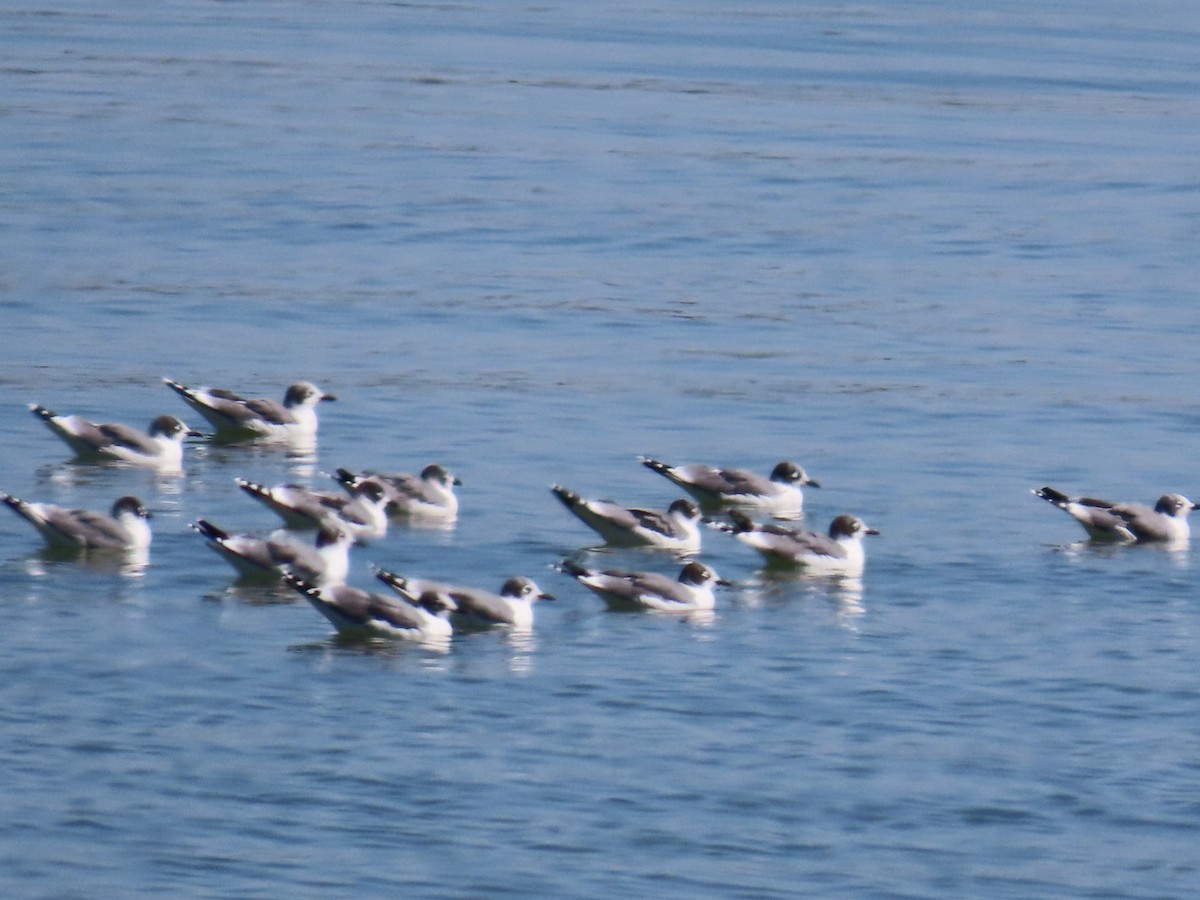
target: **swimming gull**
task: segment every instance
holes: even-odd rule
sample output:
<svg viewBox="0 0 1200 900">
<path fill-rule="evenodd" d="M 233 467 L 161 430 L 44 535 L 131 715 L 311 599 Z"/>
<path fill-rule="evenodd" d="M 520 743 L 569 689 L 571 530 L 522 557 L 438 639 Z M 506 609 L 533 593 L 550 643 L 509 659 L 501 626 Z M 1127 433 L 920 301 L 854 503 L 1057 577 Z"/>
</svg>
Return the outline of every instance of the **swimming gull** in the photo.
<svg viewBox="0 0 1200 900">
<path fill-rule="evenodd" d="M 448 519 L 457 515 L 459 503 L 453 487 L 462 485 L 461 481 L 441 465 L 429 464 L 417 475 L 405 473 L 387 474 L 368 470 L 357 473 L 339 467 L 333 477 L 336 482 L 352 493 L 357 492 L 365 483 L 374 482 L 380 486 L 386 498 L 386 512 L 397 517 Z"/>
<path fill-rule="evenodd" d="M 143 551 L 149 547 L 152 535 L 147 520 L 152 516 L 137 497 L 130 496 L 121 497 L 114 503 L 110 514 L 82 509 L 70 509 L 47 503 L 25 501 L 8 494 L 0 494 L 0 500 L 20 516 L 32 524 L 50 546 L 60 548 Z"/>
<path fill-rule="evenodd" d="M 789 528 L 771 524 L 757 524 L 740 511 L 732 511 L 731 516 L 732 524 L 721 523 L 714 526 L 733 534 L 741 541 L 761 553 L 768 562 L 798 566 L 815 573 L 857 576 L 861 574 L 865 565 L 865 549 L 862 542 L 865 535 L 879 535 L 878 530 L 869 527 L 856 515 L 840 514 L 832 520 L 827 534 L 803 529 Z"/>
<path fill-rule="evenodd" d="M 246 534 L 229 534 L 204 518 L 189 526 L 206 539 L 207 545 L 233 567 L 244 580 L 278 581 L 288 571 L 320 587 L 345 582 L 349 567 L 349 550 L 353 540 L 347 531 L 332 524 L 325 524 L 319 530 L 314 543 L 309 543 L 292 533 L 280 530 L 264 538 Z"/>
<path fill-rule="evenodd" d="M 185 438 L 202 436 L 200 432 L 194 431 L 178 418 L 164 414 L 153 419 L 146 432 L 128 425 L 113 423 L 96 423 L 77 415 L 60 415 L 38 404 L 30 404 L 29 409 L 57 436 L 67 444 L 80 460 L 118 462 L 163 470 L 180 470 L 182 463 L 183 449 L 182 444 Z"/>
<path fill-rule="evenodd" d="M 571 560 L 564 560 L 559 569 L 597 594 L 611 609 L 628 610 L 646 610 L 660 612 L 690 612 L 710 610 L 715 606 L 714 586 L 727 584 L 710 566 L 694 560 L 683 566 L 676 580 L 656 572 L 589 569 Z"/>
<path fill-rule="evenodd" d="M 700 511 L 690 500 L 678 499 L 664 510 L 625 507 L 610 500 L 588 499 L 557 484 L 550 489 L 566 508 L 613 546 L 647 546 L 689 553 L 699 552 L 701 546 Z"/>
<path fill-rule="evenodd" d="M 1162 495 L 1154 506 L 1131 502 L 1112 502 L 1089 497 L 1071 497 L 1049 486 L 1045 486 L 1031 492 L 1064 511 L 1082 525 L 1091 540 L 1098 542 L 1143 543 L 1164 543 L 1178 546 L 1186 544 L 1190 538 L 1189 513 L 1198 506 L 1181 494 L 1173 493 Z"/>
<path fill-rule="evenodd" d="M 498 593 L 471 587 L 466 587 L 425 579 L 411 578 L 389 570 L 377 569 L 375 573 L 378 579 L 408 601 L 428 608 L 431 602 L 449 609 L 451 621 L 456 629 L 485 628 L 496 625 L 505 625 L 517 630 L 531 629 L 534 620 L 533 603 L 539 600 L 555 600 L 553 596 L 542 591 L 532 579 L 521 576 L 513 577 L 504 582 Z"/>
<path fill-rule="evenodd" d="M 395 597 L 365 590 L 345 584 L 319 586 L 289 573 L 284 576 L 286 582 L 305 597 L 311 604 L 334 625 L 340 635 L 353 638 L 370 638 L 381 637 L 432 644 L 448 642 L 452 632 L 452 626 L 445 616 Z"/>
<path fill-rule="evenodd" d="M 638 457 L 643 465 L 668 479 L 697 499 L 703 509 L 710 511 L 730 506 L 757 509 L 779 517 L 796 518 L 802 516 L 803 500 L 802 486 L 820 487 L 819 483 L 810 477 L 800 465 L 787 461 L 779 462 L 768 477 L 740 468 L 726 468 L 700 464 L 672 465 L 646 457 Z"/>
<path fill-rule="evenodd" d="M 295 383 L 288 388 L 282 402 L 264 398 L 248 399 L 226 389 L 203 387 L 191 388 L 164 377 L 164 383 L 178 394 L 216 428 L 216 437 L 225 440 L 256 438 L 279 439 L 297 438 L 304 439 L 314 438 L 318 429 L 317 405 L 322 402 L 336 400 L 336 396 L 324 392 L 312 383 L 305 381 Z"/>
<path fill-rule="evenodd" d="M 324 524 L 332 523 L 345 530 L 360 544 L 387 535 L 388 520 L 384 510 L 386 499 L 383 490 L 378 484 L 367 482 L 353 495 L 319 491 L 292 483 L 269 486 L 237 477 L 236 484 L 247 494 L 262 503 L 278 515 L 288 527 L 299 529 L 317 528 Z"/>
</svg>

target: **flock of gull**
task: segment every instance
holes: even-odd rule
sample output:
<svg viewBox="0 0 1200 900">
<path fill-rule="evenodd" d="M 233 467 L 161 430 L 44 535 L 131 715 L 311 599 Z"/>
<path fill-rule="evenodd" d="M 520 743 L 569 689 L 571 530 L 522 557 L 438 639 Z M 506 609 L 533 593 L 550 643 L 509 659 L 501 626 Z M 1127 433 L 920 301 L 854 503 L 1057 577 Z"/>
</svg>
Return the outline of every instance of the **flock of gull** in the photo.
<svg viewBox="0 0 1200 900">
<path fill-rule="evenodd" d="M 510 577 L 497 592 L 414 577 L 376 567 L 373 574 L 390 592 L 369 591 L 347 584 L 351 546 L 384 537 L 391 519 L 452 524 L 458 514 L 457 477 L 433 463 L 416 475 L 337 469 L 332 479 L 340 490 L 321 491 L 297 484 L 268 485 L 237 478 L 237 488 L 278 515 L 283 526 L 267 536 L 230 533 L 204 518 L 190 525 L 213 551 L 233 567 L 240 581 L 283 581 L 307 599 L 343 636 L 444 642 L 456 631 L 502 626 L 520 630 L 532 628 L 534 601 L 554 599 L 528 577 Z M 662 549 L 686 558 L 677 579 L 654 572 L 591 569 L 569 558 L 556 568 L 599 596 L 610 608 L 674 613 L 712 610 L 716 586 L 727 584 L 709 565 L 693 558 L 701 549 L 702 525 L 727 533 L 760 553 L 768 566 L 795 568 L 825 576 L 857 579 L 865 567 L 864 536 L 879 534 L 854 514 L 837 515 L 824 534 L 794 525 L 803 515 L 803 487 L 820 487 L 799 465 L 783 460 L 766 476 L 748 470 L 697 464 L 675 465 L 640 456 L 641 463 L 688 494 L 663 510 L 626 507 L 610 500 L 588 499 L 556 483 L 550 490 L 563 505 L 611 546 Z M 318 404 L 337 398 L 304 381 L 289 386 L 283 400 L 249 399 L 226 389 L 192 388 L 164 378 L 165 384 L 214 428 L 211 439 L 225 443 L 252 441 L 316 443 Z M 169 472 L 181 472 L 185 438 L 205 436 L 170 414 L 155 418 L 146 431 L 120 424 L 98 423 L 31 404 L 30 411 L 71 448 L 78 461 L 125 464 Z M 37 529 L 51 549 L 128 555 L 145 561 L 151 541 L 150 514 L 136 496 L 119 497 L 109 513 L 67 508 L 0 494 L 1 501 Z M 1188 514 L 1198 506 L 1181 494 L 1165 494 L 1154 506 L 1070 497 L 1048 486 L 1033 492 L 1076 519 L 1093 542 L 1188 544 Z M 772 521 L 755 522 L 752 513 Z"/>
</svg>

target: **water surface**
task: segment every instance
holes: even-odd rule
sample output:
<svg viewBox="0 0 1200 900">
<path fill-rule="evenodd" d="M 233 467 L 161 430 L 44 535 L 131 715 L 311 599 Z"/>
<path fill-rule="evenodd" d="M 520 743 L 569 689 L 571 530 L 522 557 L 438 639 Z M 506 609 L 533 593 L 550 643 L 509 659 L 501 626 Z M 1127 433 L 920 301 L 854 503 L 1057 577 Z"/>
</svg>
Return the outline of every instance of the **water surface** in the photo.
<svg viewBox="0 0 1200 900">
<path fill-rule="evenodd" d="M 1028 494 L 1037 485 L 1145 501 L 1190 484 L 1196 429 L 1197 21 L 1184 6 L 917 4 L 548 4 L 230 4 L 181 0 L 134 11 L 61 3 L 0 12 L 8 52 L 0 74 L 1 490 L 91 508 L 136 492 L 156 511 L 152 564 L 135 578 L 103 565 L 47 558 L 15 516 L 0 522 L 0 708 L 4 819 L 0 887 L 10 896 L 403 894 L 407 896 L 1186 896 L 1196 881 L 1197 614 L 1191 557 L 1147 548 L 1081 549 L 1075 523 Z M 316 612 L 284 593 L 243 588 L 186 526 L 200 516 L 232 529 L 270 529 L 272 518 L 233 489 L 233 477 L 321 484 L 336 466 L 414 470 L 436 460 L 462 476 L 462 514 L 452 532 L 404 529 L 354 554 L 355 584 L 370 584 L 368 563 L 490 587 L 524 572 L 561 598 L 540 608 L 532 637 L 487 633 L 456 638 L 449 652 L 340 644 Z M 851 510 L 878 528 L 862 587 L 764 574 L 750 551 L 714 532 L 702 556 L 735 583 L 707 622 L 612 614 L 550 566 L 593 541 L 550 497 L 548 484 L 660 507 L 676 495 L 634 460 L 637 454 L 762 468 L 792 457 L 824 484 L 807 496 L 810 525 Z M 143 425 L 159 412 L 186 413 L 161 376 L 276 396 L 298 377 L 332 390 L 315 458 L 193 443 L 183 477 L 74 465 L 23 404 Z M 673 571 L 674 559 L 611 551 L 593 561 Z"/>
</svg>

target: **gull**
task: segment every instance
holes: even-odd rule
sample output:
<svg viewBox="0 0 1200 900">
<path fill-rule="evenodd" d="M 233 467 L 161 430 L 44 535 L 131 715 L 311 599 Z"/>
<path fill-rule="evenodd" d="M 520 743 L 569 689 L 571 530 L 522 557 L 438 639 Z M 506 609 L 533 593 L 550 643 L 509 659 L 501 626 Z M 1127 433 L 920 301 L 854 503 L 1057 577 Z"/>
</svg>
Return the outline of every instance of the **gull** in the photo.
<svg viewBox="0 0 1200 900">
<path fill-rule="evenodd" d="M 231 535 L 203 518 L 189 526 L 206 539 L 207 545 L 233 567 L 242 579 L 271 581 L 281 579 L 286 572 L 291 572 L 319 587 L 345 582 L 349 569 L 349 550 L 353 540 L 345 530 L 329 524 L 320 527 L 314 544 L 310 544 L 285 531 L 278 531 L 265 538 L 244 534 Z"/>
<path fill-rule="evenodd" d="M 731 506 L 757 509 L 779 517 L 798 518 L 802 515 L 803 501 L 802 486 L 821 487 L 798 465 L 788 461 L 779 462 L 768 477 L 741 468 L 723 468 L 700 464 L 674 466 L 651 458 L 639 457 L 643 465 L 668 479 L 697 499 L 704 510 L 713 510 Z"/>
<path fill-rule="evenodd" d="M 714 589 L 715 585 L 728 585 L 727 581 L 720 579 L 712 568 L 702 562 L 692 561 L 683 566 L 677 579 L 651 572 L 612 570 L 592 570 L 566 559 L 559 569 L 600 596 L 610 608 L 624 610 L 647 610 L 661 612 L 691 612 L 712 610 L 715 604 Z"/>
<path fill-rule="evenodd" d="M 538 600 L 556 600 L 552 595 L 542 592 L 533 580 L 522 576 L 512 577 L 505 581 L 498 593 L 470 587 L 465 587 L 424 579 L 411 578 L 392 571 L 376 569 L 375 574 L 378 579 L 409 602 L 429 608 L 431 604 L 448 610 L 454 627 L 463 629 L 484 628 L 496 625 L 510 626 L 515 630 L 529 630 L 533 625 L 533 603 Z"/>
<path fill-rule="evenodd" d="M 297 484 L 282 484 L 271 487 L 238 477 L 235 482 L 246 493 L 262 503 L 282 518 L 287 527 L 299 529 L 312 529 L 331 522 L 345 530 L 360 544 L 387 534 L 388 522 L 384 509 L 386 499 L 380 485 L 369 482 L 364 484 L 356 495 L 348 496 L 340 493 L 316 491 Z"/>
<path fill-rule="evenodd" d="M 164 382 L 215 427 L 217 438 L 228 440 L 256 438 L 279 439 L 293 438 L 306 439 L 314 438 L 318 429 L 316 406 L 319 402 L 337 400 L 334 395 L 325 393 L 310 382 L 297 382 L 287 389 L 282 403 L 269 399 L 247 399 L 229 390 L 209 387 L 191 388 L 164 377 Z"/>
<path fill-rule="evenodd" d="M 666 511 L 624 507 L 612 501 L 587 499 L 555 483 L 551 488 L 552 493 L 577 517 L 612 546 L 647 546 L 691 553 L 700 551 L 701 537 L 698 525 L 701 517 L 699 509 L 690 500 L 680 499 L 673 502 Z"/>
<path fill-rule="evenodd" d="M 1092 541 L 1103 542 L 1186 544 L 1190 538 L 1189 513 L 1199 507 L 1183 495 L 1175 493 L 1162 495 L 1153 508 L 1145 504 L 1128 502 L 1116 503 L 1089 497 L 1073 498 L 1047 485 L 1032 493 L 1066 512 L 1082 525 Z"/>
<path fill-rule="evenodd" d="M 406 474 L 386 474 L 369 471 L 355 473 L 340 467 L 333 476 L 334 480 L 349 492 L 356 493 L 365 483 L 377 483 L 386 496 L 386 511 L 390 516 L 418 518 L 453 518 L 457 513 L 459 504 L 453 488 L 463 483 L 439 464 L 429 464 L 418 475 Z"/>
<path fill-rule="evenodd" d="M 152 420 L 147 431 L 117 423 L 95 423 L 77 415 L 60 415 L 38 404 L 29 404 L 30 411 L 45 423 L 47 427 L 70 447 L 78 459 L 85 461 L 112 461 L 165 470 L 177 471 L 181 468 L 184 438 L 203 436 L 175 417 L 164 414 Z"/>
<path fill-rule="evenodd" d="M 319 586 L 288 572 L 283 579 L 307 599 L 312 605 L 334 625 L 340 635 L 352 638 L 367 638 L 380 637 L 421 642 L 427 644 L 447 643 L 452 633 L 452 626 L 445 616 L 392 596 L 368 591 L 344 584 Z"/>
<path fill-rule="evenodd" d="M 35 527 L 49 546 L 57 548 L 144 551 L 148 549 L 152 535 L 146 520 L 151 517 L 138 498 L 131 496 L 122 497 L 115 502 L 110 514 L 82 509 L 70 509 L 47 503 L 29 502 L 7 494 L 0 494 L 0 500 Z"/>
<path fill-rule="evenodd" d="M 862 574 L 865 564 L 865 550 L 862 543 L 864 536 L 880 534 L 877 530 L 869 527 L 857 516 L 843 513 L 832 520 L 827 534 L 801 529 L 791 529 L 775 525 L 755 523 L 743 513 L 735 511 L 731 514 L 732 524 L 721 523 L 715 527 L 733 534 L 742 542 L 759 551 L 769 563 L 779 563 L 798 566 L 815 573 L 855 576 Z"/>
</svg>

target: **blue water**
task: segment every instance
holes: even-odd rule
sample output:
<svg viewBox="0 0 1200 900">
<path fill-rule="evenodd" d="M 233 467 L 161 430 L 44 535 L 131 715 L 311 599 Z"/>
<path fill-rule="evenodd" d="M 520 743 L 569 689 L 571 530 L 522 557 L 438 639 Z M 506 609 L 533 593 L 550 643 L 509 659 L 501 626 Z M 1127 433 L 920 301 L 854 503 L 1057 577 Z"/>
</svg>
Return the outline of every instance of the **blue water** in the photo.
<svg viewBox="0 0 1200 900">
<path fill-rule="evenodd" d="M 1189 897 L 1200 879 L 1199 610 L 1190 555 L 1144 548 L 1088 549 L 1074 522 L 1028 494 L 1037 485 L 1138 500 L 1177 490 L 1195 495 L 1199 323 L 1195 311 L 1200 16 L 1187 4 L 1058 3 L 624 4 L 178 3 L 131 7 L 60 2 L 0 9 L 5 51 L 0 81 L 0 490 L 90 508 L 136 492 L 156 511 L 152 565 L 139 575 L 44 556 L 24 522 L 0 519 L 0 891 L 4 896 L 1117 897 Z M 561 599 L 541 606 L 532 638 L 490 633 L 455 638 L 449 652 L 341 644 L 314 610 L 285 593 L 242 587 L 185 525 L 203 516 L 232 529 L 269 529 L 274 520 L 233 488 L 234 476 L 319 483 L 336 467 L 414 470 L 436 460 L 462 476 L 462 515 L 452 532 L 403 528 L 354 554 L 354 584 L 370 585 L 368 563 L 488 587 L 526 573 Z M 632 503 L 666 505 L 676 494 L 634 461 L 637 454 L 763 468 L 794 458 L 824 485 L 806 500 L 814 528 L 849 510 L 876 526 L 862 588 L 763 573 L 750 550 L 714 532 L 702 556 L 733 582 L 708 622 L 615 614 L 549 566 L 594 541 L 548 494 L 550 482 Z M 24 404 L 136 424 L 185 410 L 161 376 L 273 395 L 300 377 L 331 391 L 315 460 L 266 450 L 189 444 L 182 478 L 74 464 Z M 630 551 L 590 555 L 600 564 L 674 570 L 672 559 Z"/>
</svg>

